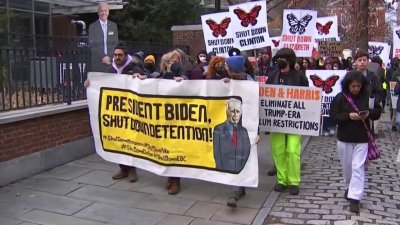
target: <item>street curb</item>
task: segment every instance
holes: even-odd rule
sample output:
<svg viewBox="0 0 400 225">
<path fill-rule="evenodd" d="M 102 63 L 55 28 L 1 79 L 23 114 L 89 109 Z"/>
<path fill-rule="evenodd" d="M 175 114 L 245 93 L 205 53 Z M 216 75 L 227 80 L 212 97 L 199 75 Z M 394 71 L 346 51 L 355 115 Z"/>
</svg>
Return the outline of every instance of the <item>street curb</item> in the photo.
<svg viewBox="0 0 400 225">
<path fill-rule="evenodd" d="M 272 187 L 270 194 L 269 192 L 269 194 L 268 197 L 263 204 L 263 206 L 259 211 L 253 221 L 251 225 L 263 225 L 265 220 L 268 216 L 273 206 L 278 198 L 280 194 L 279 192 L 275 192 Z M 303 136 L 302 142 L 301 145 L 302 145 L 301 150 L 301 155 L 303 154 L 305 149 L 311 138 L 310 136 Z"/>
</svg>

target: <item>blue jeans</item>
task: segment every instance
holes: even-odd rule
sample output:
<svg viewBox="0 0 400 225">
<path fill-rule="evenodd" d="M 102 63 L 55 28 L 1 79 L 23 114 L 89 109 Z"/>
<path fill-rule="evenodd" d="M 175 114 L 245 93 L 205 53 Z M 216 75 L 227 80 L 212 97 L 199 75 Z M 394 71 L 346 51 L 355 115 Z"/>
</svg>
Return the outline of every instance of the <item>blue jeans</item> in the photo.
<svg viewBox="0 0 400 225">
<path fill-rule="evenodd" d="M 333 120 L 329 117 L 324 117 L 322 118 L 323 120 L 323 131 L 325 131 L 334 130 L 335 128 L 335 124 Z"/>
</svg>

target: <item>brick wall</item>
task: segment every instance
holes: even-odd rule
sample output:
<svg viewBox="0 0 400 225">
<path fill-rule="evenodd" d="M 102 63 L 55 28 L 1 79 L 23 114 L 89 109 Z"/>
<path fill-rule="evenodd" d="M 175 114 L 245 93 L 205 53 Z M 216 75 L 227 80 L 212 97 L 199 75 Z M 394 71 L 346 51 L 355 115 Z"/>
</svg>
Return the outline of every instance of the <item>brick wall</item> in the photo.
<svg viewBox="0 0 400 225">
<path fill-rule="evenodd" d="M 81 109 L 79 110 L 52 115 L 0 125 L 0 162 L 9 160 L 40 151 L 59 145 L 67 143 L 87 137 L 92 135 L 90 127 L 88 109 Z"/>
<path fill-rule="evenodd" d="M 201 25 L 188 25 L 190 26 L 177 26 L 172 29 L 173 33 L 173 44 L 176 45 L 184 45 L 189 46 L 190 51 L 189 54 L 190 55 L 195 58 L 198 52 L 207 48 L 205 46 L 203 32 L 201 28 Z M 190 29 L 190 27 L 194 27 L 194 29 Z"/>
</svg>

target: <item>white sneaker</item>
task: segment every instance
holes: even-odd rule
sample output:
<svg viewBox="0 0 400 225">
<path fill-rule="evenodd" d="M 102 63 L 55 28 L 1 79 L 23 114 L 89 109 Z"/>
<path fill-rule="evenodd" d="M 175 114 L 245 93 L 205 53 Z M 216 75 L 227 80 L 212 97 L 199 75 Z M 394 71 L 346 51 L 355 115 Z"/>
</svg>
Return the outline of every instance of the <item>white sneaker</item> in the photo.
<svg viewBox="0 0 400 225">
<path fill-rule="evenodd" d="M 331 129 L 333 130 L 329 130 L 329 134 L 332 135 L 336 134 L 335 133 L 335 130 Z"/>
<path fill-rule="evenodd" d="M 323 136 L 329 136 L 329 132 L 328 131 L 324 131 L 323 134 Z"/>
</svg>

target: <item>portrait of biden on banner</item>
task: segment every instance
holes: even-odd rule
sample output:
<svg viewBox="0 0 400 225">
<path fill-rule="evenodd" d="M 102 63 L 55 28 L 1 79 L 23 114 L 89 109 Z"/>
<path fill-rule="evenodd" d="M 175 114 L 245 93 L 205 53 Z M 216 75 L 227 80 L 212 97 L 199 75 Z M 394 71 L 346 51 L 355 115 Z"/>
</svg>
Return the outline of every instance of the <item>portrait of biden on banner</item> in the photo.
<svg viewBox="0 0 400 225">
<path fill-rule="evenodd" d="M 242 102 L 238 99 L 232 98 L 227 101 L 226 109 L 227 119 L 222 123 L 215 126 L 213 134 L 213 145 L 214 157 L 216 165 L 216 169 L 220 171 L 238 174 L 244 167 L 249 157 L 251 146 L 247 129 L 241 125 L 242 107 Z"/>
</svg>

